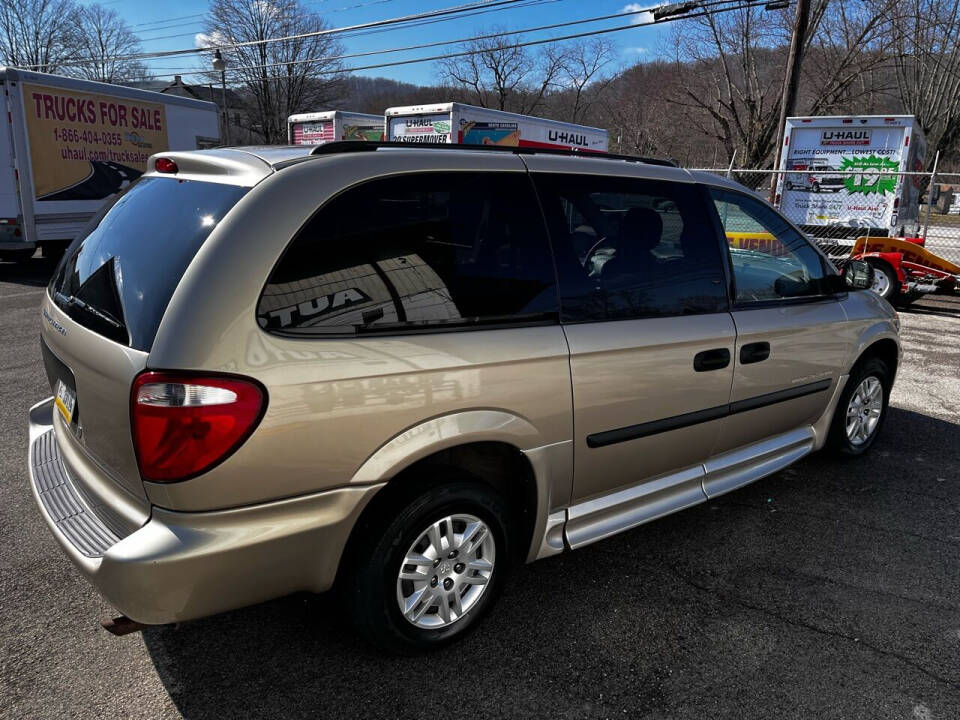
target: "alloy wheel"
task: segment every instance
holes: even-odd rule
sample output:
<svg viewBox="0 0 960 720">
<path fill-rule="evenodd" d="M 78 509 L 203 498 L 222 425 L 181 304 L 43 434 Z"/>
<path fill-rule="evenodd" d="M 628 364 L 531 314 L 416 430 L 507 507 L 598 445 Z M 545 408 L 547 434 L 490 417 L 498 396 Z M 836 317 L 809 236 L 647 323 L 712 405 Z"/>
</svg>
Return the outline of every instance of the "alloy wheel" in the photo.
<svg viewBox="0 0 960 720">
<path fill-rule="evenodd" d="M 406 620 L 419 628 L 434 629 L 445 627 L 457 622 L 477 604 L 489 585 L 494 570 L 496 549 L 494 535 L 483 521 L 471 514 L 453 514 L 434 522 L 420 533 L 403 558 L 397 578 L 396 596 L 400 611 Z"/>
<path fill-rule="evenodd" d="M 883 387 L 879 379 L 872 375 L 865 378 L 856 389 L 849 400 L 846 415 L 846 431 L 847 437 L 851 444 L 858 447 L 866 443 L 875 431 L 879 423 L 883 407 Z"/>
</svg>

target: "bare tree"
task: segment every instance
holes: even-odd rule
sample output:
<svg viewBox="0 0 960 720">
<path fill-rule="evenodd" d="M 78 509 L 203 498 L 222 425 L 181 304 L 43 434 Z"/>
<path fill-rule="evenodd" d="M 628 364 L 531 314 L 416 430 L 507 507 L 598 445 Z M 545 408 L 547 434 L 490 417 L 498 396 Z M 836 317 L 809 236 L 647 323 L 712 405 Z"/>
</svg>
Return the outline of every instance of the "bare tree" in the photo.
<svg viewBox="0 0 960 720">
<path fill-rule="evenodd" d="M 891 90 L 883 71 L 884 66 L 889 60 L 889 38 L 891 13 L 900 0 L 820 0 L 814 7 L 805 49 L 805 60 L 803 80 L 806 85 L 806 99 L 804 112 L 810 115 L 837 113 L 871 112 L 875 109 L 879 94 Z"/>
<path fill-rule="evenodd" d="M 543 104 L 546 95 L 556 84 L 567 59 L 564 51 L 557 46 L 548 45 L 533 53 L 526 48 L 510 47 L 518 42 L 515 36 L 507 36 L 505 28 L 492 28 L 480 32 L 484 36 L 497 35 L 472 41 L 462 46 L 467 55 L 440 61 L 440 71 L 444 81 L 465 94 L 469 101 L 480 106 L 523 113 L 532 113 Z"/>
<path fill-rule="evenodd" d="M 756 7 L 745 7 L 719 15 L 711 14 L 687 23 L 674 33 L 676 70 L 680 81 L 671 101 L 683 110 L 687 122 L 722 145 L 728 162 L 736 151 L 740 163 L 751 168 L 769 163 L 776 138 L 783 75 L 790 34 L 789 14 Z M 805 93 L 801 93 L 802 111 L 813 115 L 851 105 L 855 94 L 868 89 L 858 83 L 868 71 L 881 65 L 885 59 L 881 44 L 886 21 L 895 0 L 817 0 L 813 3 L 808 39 L 805 50 L 809 59 L 805 65 Z"/>
<path fill-rule="evenodd" d="M 328 27 L 319 14 L 309 11 L 300 0 L 212 0 L 206 21 L 206 32 L 196 38 L 200 47 L 221 48 L 232 84 L 239 86 L 250 99 L 250 113 L 254 127 L 267 143 L 283 142 L 286 136 L 286 118 L 293 113 L 321 109 L 337 98 L 340 92 L 340 62 L 331 58 L 341 54 L 340 45 L 330 35 L 314 35 L 276 42 L 264 42 L 271 38 L 298 36 L 321 31 Z M 236 48 L 237 43 L 253 43 Z"/>
<path fill-rule="evenodd" d="M 623 72 L 610 82 L 603 103 L 607 120 L 605 124 L 611 132 L 611 149 L 622 153 L 675 158 L 685 165 L 701 165 L 710 161 L 702 154 L 704 134 L 686 122 L 682 122 L 677 107 L 667 99 L 675 96 L 678 91 L 677 73 L 673 64 L 665 61 L 651 61 L 637 64 Z M 708 143 L 713 148 L 716 143 Z"/>
<path fill-rule="evenodd" d="M 571 122 L 578 123 L 583 122 L 587 113 L 600 99 L 612 79 L 612 75 L 604 78 L 603 74 L 615 58 L 614 50 L 608 41 L 600 37 L 594 37 L 567 46 L 563 54 L 563 62 L 560 69 L 559 80 L 563 87 L 571 96 L 569 101 L 564 103 L 567 117 Z"/>
<path fill-rule="evenodd" d="M 98 4 L 79 8 L 77 15 L 79 26 L 74 49 L 79 60 L 74 65 L 64 68 L 65 73 L 86 79 L 110 83 L 124 82 L 145 75 L 145 66 L 139 61 L 121 58 L 141 52 L 139 39 L 117 12 Z"/>
<path fill-rule="evenodd" d="M 893 42 L 897 85 L 905 110 L 916 116 L 928 139 L 927 163 L 932 163 L 936 150 L 947 153 L 960 151 L 960 0 L 910 0 L 897 6 L 890 28 Z"/>
<path fill-rule="evenodd" d="M 0 0 L 0 58 L 5 65 L 29 68 L 44 72 L 56 72 L 64 62 L 75 56 L 79 13 L 77 4 L 72 0 Z"/>
</svg>

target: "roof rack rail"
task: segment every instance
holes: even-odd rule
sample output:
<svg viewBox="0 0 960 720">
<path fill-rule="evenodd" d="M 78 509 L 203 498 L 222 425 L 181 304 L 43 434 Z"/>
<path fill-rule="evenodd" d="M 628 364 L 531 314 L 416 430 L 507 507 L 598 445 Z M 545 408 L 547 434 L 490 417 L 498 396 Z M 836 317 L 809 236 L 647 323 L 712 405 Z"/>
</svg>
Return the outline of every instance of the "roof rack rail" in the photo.
<svg viewBox="0 0 960 720">
<path fill-rule="evenodd" d="M 364 141 L 349 140 L 345 141 L 336 141 L 316 146 L 309 155 L 319 155 L 375 151 L 382 148 L 391 148 L 453 150 L 476 150 L 488 152 L 509 152 L 515 154 L 544 154 L 564 156 L 574 156 L 634 162 L 669 167 L 679 167 L 677 163 L 670 159 L 646 157 L 597 152 L 592 152 L 554 148 L 527 147 L 522 146 L 480 145 L 441 143 L 421 143 L 409 144 L 387 141 Z"/>
</svg>

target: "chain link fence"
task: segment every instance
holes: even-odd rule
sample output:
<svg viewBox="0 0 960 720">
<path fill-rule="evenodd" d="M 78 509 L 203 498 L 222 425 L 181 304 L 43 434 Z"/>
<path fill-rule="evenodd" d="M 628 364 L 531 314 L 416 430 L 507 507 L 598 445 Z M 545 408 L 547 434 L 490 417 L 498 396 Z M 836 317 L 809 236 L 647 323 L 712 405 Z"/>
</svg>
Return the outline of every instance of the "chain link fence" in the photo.
<svg viewBox="0 0 960 720">
<path fill-rule="evenodd" d="M 833 258 L 841 259 L 847 256 L 859 236 L 924 237 L 926 250 L 953 263 L 960 264 L 960 173 L 900 172 L 881 171 L 853 172 L 824 167 L 782 171 L 721 168 L 705 168 L 701 170 L 733 179 L 766 199 L 772 198 L 781 211 L 812 238 Z"/>
</svg>

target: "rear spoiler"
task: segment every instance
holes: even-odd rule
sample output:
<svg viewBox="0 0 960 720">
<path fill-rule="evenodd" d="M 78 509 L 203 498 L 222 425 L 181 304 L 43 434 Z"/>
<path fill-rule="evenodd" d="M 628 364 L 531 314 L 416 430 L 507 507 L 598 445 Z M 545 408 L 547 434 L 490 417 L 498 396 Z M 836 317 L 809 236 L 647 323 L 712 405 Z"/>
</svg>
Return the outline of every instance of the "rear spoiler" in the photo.
<svg viewBox="0 0 960 720">
<path fill-rule="evenodd" d="M 251 187 L 274 172 L 274 168 L 266 161 L 249 152 L 231 149 L 216 149 L 212 150 L 172 152 L 162 152 L 150 156 L 143 176 L 168 177 L 175 177 L 179 179 L 208 181 L 241 186 Z"/>
</svg>

